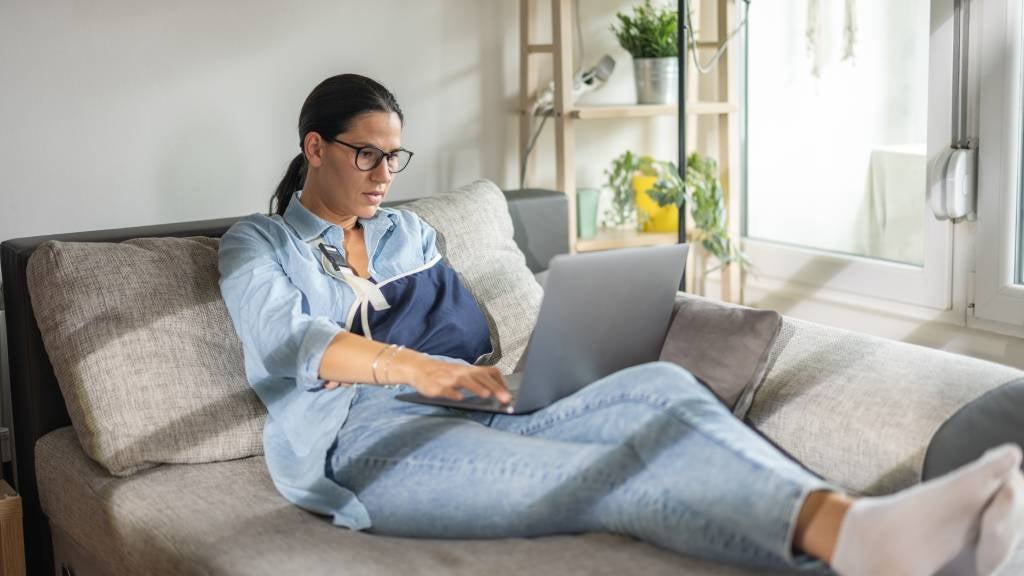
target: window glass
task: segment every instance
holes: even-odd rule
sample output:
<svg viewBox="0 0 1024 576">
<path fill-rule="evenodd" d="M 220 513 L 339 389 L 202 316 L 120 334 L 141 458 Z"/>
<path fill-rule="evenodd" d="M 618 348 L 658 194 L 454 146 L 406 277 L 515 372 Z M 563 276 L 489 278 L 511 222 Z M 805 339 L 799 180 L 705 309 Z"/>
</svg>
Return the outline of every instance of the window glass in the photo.
<svg viewBox="0 0 1024 576">
<path fill-rule="evenodd" d="M 808 2 L 804 0 L 775 0 L 759 9 L 753 6 L 749 12 L 745 83 L 746 125 L 744 142 L 746 219 L 745 233 L 747 237 L 922 266 L 924 257 L 925 194 L 930 0 L 865 0 L 837 2 Z"/>
</svg>

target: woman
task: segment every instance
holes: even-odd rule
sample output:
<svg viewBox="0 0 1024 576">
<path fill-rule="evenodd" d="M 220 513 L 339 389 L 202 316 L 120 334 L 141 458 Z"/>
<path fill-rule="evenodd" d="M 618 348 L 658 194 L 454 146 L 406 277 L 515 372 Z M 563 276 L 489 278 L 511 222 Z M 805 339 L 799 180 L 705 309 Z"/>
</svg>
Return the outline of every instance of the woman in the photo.
<svg viewBox="0 0 1024 576">
<path fill-rule="evenodd" d="M 641 365 L 615 373 L 546 408 L 528 415 L 498 415 L 399 402 L 393 396 L 414 390 L 426 395 L 460 399 L 463 393 L 509 401 L 502 376 L 495 368 L 471 364 L 490 350 L 486 322 L 470 295 L 438 255 L 433 229 L 410 212 L 380 207 L 392 181 L 412 157 L 401 145 L 403 115 L 393 95 L 372 79 L 350 74 L 325 79 L 306 99 L 299 118 L 300 148 L 272 200 L 273 216 L 253 215 L 235 224 L 221 240 L 221 290 L 244 348 L 248 379 L 269 410 L 264 437 L 267 465 L 279 491 L 298 506 L 332 516 L 336 525 L 397 536 L 445 538 L 490 538 L 601 531 L 623 533 L 684 554 L 760 568 L 831 568 L 848 575 L 932 574 L 960 552 L 974 552 L 979 573 L 989 574 L 1005 561 L 1016 544 L 1022 513 L 1021 450 L 1004 445 L 945 477 L 885 498 L 853 499 L 790 460 L 741 423 L 685 370 L 665 362 Z"/>
</svg>

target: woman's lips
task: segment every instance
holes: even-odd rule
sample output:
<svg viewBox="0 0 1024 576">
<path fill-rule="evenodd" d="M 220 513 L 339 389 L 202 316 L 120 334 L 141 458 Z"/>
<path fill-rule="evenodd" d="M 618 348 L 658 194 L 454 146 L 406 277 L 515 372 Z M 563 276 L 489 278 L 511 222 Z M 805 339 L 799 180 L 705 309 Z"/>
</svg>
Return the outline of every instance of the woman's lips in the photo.
<svg viewBox="0 0 1024 576">
<path fill-rule="evenodd" d="M 366 192 L 362 194 L 369 202 L 374 205 L 379 205 L 383 200 L 384 196 L 384 192 Z"/>
</svg>

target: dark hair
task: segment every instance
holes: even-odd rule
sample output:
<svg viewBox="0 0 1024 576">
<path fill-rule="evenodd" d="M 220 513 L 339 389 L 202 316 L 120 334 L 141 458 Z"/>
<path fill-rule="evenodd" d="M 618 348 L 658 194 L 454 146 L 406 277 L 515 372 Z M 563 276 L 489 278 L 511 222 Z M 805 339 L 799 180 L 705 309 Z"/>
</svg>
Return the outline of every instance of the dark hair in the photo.
<svg viewBox="0 0 1024 576">
<path fill-rule="evenodd" d="M 369 112 L 391 112 L 397 114 L 400 121 L 404 123 L 404 116 L 393 94 L 378 82 L 358 74 L 343 74 L 328 78 L 315 87 L 306 99 L 301 109 L 298 124 L 301 150 L 306 134 L 315 132 L 326 138 L 345 132 L 356 117 Z M 270 202 L 270 212 L 282 215 L 295 192 L 303 187 L 307 169 L 307 164 L 303 149 L 290 163 Z"/>
</svg>

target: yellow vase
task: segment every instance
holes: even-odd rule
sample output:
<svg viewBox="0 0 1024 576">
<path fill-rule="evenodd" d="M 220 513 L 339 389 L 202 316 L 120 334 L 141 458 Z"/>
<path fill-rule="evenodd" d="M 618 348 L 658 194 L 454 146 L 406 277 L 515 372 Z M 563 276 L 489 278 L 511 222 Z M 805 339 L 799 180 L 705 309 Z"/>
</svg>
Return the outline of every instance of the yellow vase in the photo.
<svg viewBox="0 0 1024 576">
<path fill-rule="evenodd" d="M 645 214 L 646 218 L 641 217 L 642 224 L 641 231 L 646 232 L 678 232 L 678 208 L 673 204 L 661 206 L 647 194 L 647 190 L 651 189 L 657 180 L 654 176 L 635 175 L 632 182 L 635 193 L 635 201 L 638 214 Z"/>
</svg>

